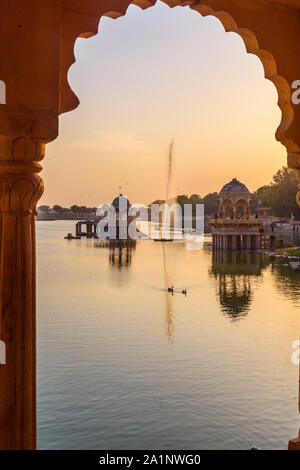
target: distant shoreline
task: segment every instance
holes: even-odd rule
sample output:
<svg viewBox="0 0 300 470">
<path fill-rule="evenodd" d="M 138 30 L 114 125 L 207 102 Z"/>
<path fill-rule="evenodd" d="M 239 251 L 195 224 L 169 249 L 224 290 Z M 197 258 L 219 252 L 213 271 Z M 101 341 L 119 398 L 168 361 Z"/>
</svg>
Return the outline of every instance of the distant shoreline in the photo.
<svg viewBox="0 0 300 470">
<path fill-rule="evenodd" d="M 37 221 L 46 221 L 67 220 L 72 220 L 76 221 L 83 220 L 92 219 L 93 221 L 97 217 L 95 213 L 82 213 L 74 214 L 76 213 L 67 214 L 65 213 L 60 215 L 58 214 L 38 214 L 36 218 Z"/>
</svg>

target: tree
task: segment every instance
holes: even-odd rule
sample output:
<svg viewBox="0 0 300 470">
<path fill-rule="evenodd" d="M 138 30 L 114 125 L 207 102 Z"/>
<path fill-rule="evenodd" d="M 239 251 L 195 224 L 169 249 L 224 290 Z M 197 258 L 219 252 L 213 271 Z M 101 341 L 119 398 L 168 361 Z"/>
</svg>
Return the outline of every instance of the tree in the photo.
<svg viewBox="0 0 300 470">
<path fill-rule="evenodd" d="M 256 205 L 260 202 L 264 205 L 270 206 L 274 215 L 280 217 L 290 217 L 292 212 L 296 218 L 300 218 L 300 209 L 296 202 L 296 195 L 298 191 L 298 182 L 294 170 L 284 167 L 274 175 L 270 184 L 260 187 L 254 194 L 254 198 Z"/>
<path fill-rule="evenodd" d="M 54 211 L 58 213 L 62 213 L 64 212 L 64 208 L 59 205 L 54 205 L 53 208 Z"/>
<path fill-rule="evenodd" d="M 154 201 L 149 204 L 148 207 L 150 207 L 152 205 L 161 205 L 165 203 L 165 200 L 159 199 L 158 199 Z"/>
<path fill-rule="evenodd" d="M 267 194 L 267 199 L 271 208 L 272 208 L 274 215 L 282 217 L 290 217 L 292 212 L 298 219 L 300 216 L 300 209 L 296 202 L 296 195 L 298 191 L 298 182 L 296 176 L 295 171 L 290 169 L 286 167 L 284 167 L 278 171 L 273 177 L 273 179 L 270 185 L 270 190 Z"/>
<path fill-rule="evenodd" d="M 189 203 L 194 205 L 198 204 L 202 204 L 203 203 L 203 199 L 197 194 L 192 194 L 189 198 Z"/>
<path fill-rule="evenodd" d="M 186 195 L 181 195 L 177 196 L 177 203 L 181 205 L 181 206 L 183 210 L 184 204 L 190 204 L 190 200 L 188 196 Z"/>
<path fill-rule="evenodd" d="M 71 208 L 70 208 L 73 213 L 79 213 L 80 211 L 80 207 L 76 205 L 72 205 Z"/>
<path fill-rule="evenodd" d="M 214 214 L 217 210 L 217 202 L 218 196 L 217 192 L 207 194 L 203 199 L 202 202 L 204 205 L 204 209 L 205 215 L 209 215 Z"/>
<path fill-rule="evenodd" d="M 270 185 L 264 185 L 256 190 L 252 195 L 256 207 L 259 203 L 262 203 L 264 205 L 269 205 L 269 198 L 268 196 L 270 192 Z"/>
<path fill-rule="evenodd" d="M 42 205 L 38 207 L 38 211 L 40 211 L 48 213 L 50 209 L 50 206 L 46 205 Z"/>
</svg>

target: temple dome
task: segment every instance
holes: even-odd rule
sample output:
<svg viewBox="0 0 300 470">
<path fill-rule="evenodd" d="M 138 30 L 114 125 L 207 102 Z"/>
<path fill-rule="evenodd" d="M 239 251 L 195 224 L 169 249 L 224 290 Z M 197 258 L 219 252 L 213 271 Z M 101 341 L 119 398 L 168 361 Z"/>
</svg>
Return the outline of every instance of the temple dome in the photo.
<svg viewBox="0 0 300 470">
<path fill-rule="evenodd" d="M 242 183 L 235 178 L 233 180 L 228 183 L 224 185 L 219 194 L 220 197 L 225 197 L 238 194 L 245 197 L 245 195 L 248 199 L 250 195 L 251 198 L 251 195 L 247 187 Z"/>
<path fill-rule="evenodd" d="M 251 208 L 253 204 L 252 196 L 247 187 L 242 183 L 235 178 L 228 183 L 224 185 L 219 194 L 217 202 L 218 206 L 219 214 L 223 219 L 223 215 L 235 218 L 238 214 L 238 218 L 243 218 L 245 219 L 250 216 Z M 228 215 L 228 209 L 232 213 Z"/>
<path fill-rule="evenodd" d="M 112 202 L 112 206 L 117 210 L 123 210 L 127 208 L 127 211 L 131 206 L 130 202 L 127 197 L 121 194 L 119 196 L 115 198 Z"/>
</svg>

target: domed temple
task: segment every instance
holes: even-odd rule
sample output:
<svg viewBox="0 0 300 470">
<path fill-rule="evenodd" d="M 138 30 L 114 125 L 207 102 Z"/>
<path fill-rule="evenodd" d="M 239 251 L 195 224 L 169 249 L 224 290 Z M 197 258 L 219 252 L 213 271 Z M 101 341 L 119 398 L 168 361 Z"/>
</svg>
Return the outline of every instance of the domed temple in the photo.
<svg viewBox="0 0 300 470">
<path fill-rule="evenodd" d="M 267 247 L 271 249 L 275 248 L 278 244 L 276 242 L 276 235 L 267 231 L 264 225 L 264 220 L 259 218 L 257 214 L 252 214 L 252 208 L 254 203 L 250 192 L 246 186 L 235 178 L 228 183 L 224 185 L 219 194 L 217 202 L 217 211 L 214 219 L 208 221 L 212 229 L 213 250 L 257 250 Z"/>
<path fill-rule="evenodd" d="M 128 239 L 128 226 L 134 219 L 134 217 L 129 215 L 129 211 L 131 204 L 127 197 L 122 194 L 114 198 L 111 205 L 115 210 L 116 216 L 116 239 Z M 85 236 L 88 238 L 97 238 L 97 225 L 99 221 L 99 216 L 94 220 L 90 219 L 78 221 L 76 224 L 76 236 L 79 237 Z M 82 226 L 86 226 L 86 231 L 82 231 Z"/>
<path fill-rule="evenodd" d="M 112 205 L 116 212 L 116 239 L 128 239 L 129 235 L 128 234 L 128 226 L 135 218 L 129 215 L 129 209 L 131 208 L 131 204 L 128 198 L 121 193 L 112 201 Z"/>
<path fill-rule="evenodd" d="M 131 204 L 128 198 L 121 193 L 120 194 L 120 195 L 113 199 L 115 200 L 112 201 L 112 205 L 115 209 L 117 214 L 128 213 L 129 209 L 131 206 Z"/>
<path fill-rule="evenodd" d="M 232 181 L 224 185 L 219 194 L 218 203 L 218 212 L 220 216 L 225 218 L 228 217 L 243 219 L 248 219 L 251 212 L 251 207 L 253 203 L 252 197 L 248 189 L 245 185 L 234 178 Z"/>
</svg>

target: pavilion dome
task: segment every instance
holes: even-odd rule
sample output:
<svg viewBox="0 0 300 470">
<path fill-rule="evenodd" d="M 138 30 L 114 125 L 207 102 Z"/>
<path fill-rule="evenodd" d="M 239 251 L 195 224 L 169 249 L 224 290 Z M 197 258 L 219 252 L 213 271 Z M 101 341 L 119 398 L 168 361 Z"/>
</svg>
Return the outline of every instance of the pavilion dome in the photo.
<svg viewBox="0 0 300 470">
<path fill-rule="evenodd" d="M 117 210 L 123 210 L 127 208 L 127 211 L 131 206 L 130 202 L 127 197 L 121 194 L 119 196 L 115 198 L 112 202 L 112 206 Z"/>
<path fill-rule="evenodd" d="M 239 194 L 242 195 L 247 196 L 247 198 L 251 195 L 247 187 L 242 183 L 235 178 L 228 183 L 224 185 L 220 192 L 219 196 L 223 196 Z"/>
<path fill-rule="evenodd" d="M 228 183 L 224 185 L 220 192 L 218 198 L 220 204 L 227 200 L 232 202 L 234 205 L 237 201 L 244 200 L 248 204 L 250 204 L 252 200 L 252 197 L 250 192 L 246 186 L 235 178 Z"/>
</svg>

